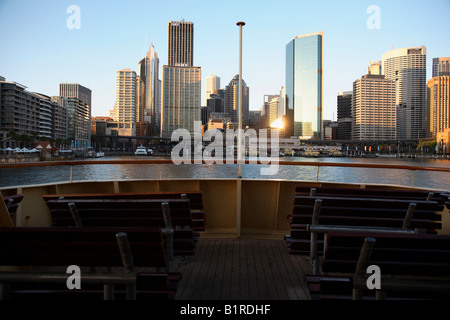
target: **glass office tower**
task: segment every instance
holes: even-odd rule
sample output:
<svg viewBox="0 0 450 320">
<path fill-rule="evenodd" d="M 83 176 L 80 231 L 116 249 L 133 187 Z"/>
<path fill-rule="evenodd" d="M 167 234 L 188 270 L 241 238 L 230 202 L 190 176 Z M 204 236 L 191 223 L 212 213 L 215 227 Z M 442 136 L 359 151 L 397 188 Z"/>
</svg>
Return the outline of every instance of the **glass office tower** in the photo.
<svg viewBox="0 0 450 320">
<path fill-rule="evenodd" d="M 285 132 L 286 136 L 297 136 L 303 139 L 323 139 L 323 133 L 322 105 L 323 95 L 323 32 L 318 32 L 295 37 L 286 47 L 286 115 Z"/>
</svg>

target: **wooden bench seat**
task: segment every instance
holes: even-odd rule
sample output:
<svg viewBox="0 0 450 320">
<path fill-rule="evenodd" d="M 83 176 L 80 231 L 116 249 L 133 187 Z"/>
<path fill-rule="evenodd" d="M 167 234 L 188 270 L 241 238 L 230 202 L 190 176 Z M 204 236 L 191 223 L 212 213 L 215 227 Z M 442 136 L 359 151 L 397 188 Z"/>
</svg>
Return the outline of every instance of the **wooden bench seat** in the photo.
<svg viewBox="0 0 450 320">
<path fill-rule="evenodd" d="M 115 286 L 117 297 L 136 298 L 148 297 L 173 298 L 181 274 L 167 273 L 168 264 L 161 228 L 108 228 L 80 227 L 76 228 L 58 227 L 0 227 L 0 266 L 22 267 L 18 270 L 0 272 L 0 281 L 2 288 L 0 295 L 4 298 L 32 299 L 34 297 L 51 298 L 56 296 L 70 298 L 74 296 L 83 299 L 101 299 L 105 297 L 104 285 Z M 60 271 L 71 265 L 78 265 L 81 269 L 81 291 L 69 290 L 66 285 L 67 278 L 71 275 Z M 121 267 L 121 272 L 113 271 L 109 272 L 97 271 L 99 267 L 108 269 Z M 136 272 L 137 268 L 151 269 L 155 271 Z M 166 272 L 156 272 L 161 269 L 166 269 Z M 130 285 L 133 293 L 130 297 Z"/>
<path fill-rule="evenodd" d="M 178 256 L 186 256 L 194 254 L 197 240 L 199 235 L 192 227 L 193 222 L 190 207 L 190 201 L 186 199 L 128 199 L 114 198 L 98 199 L 92 198 L 56 199 L 47 199 L 46 203 L 50 210 L 52 217 L 52 224 L 55 226 L 75 226 L 75 222 L 68 204 L 74 204 L 79 217 L 83 226 L 88 227 L 97 227 L 101 226 L 106 227 L 154 227 L 165 228 L 166 226 L 162 204 L 168 203 L 172 225 L 174 227 L 173 240 L 173 246 L 174 254 Z"/>
<path fill-rule="evenodd" d="M 336 234 L 330 233 L 327 238 L 326 248 L 322 262 L 322 268 L 323 275 L 309 275 L 305 277 L 308 284 L 312 297 L 319 299 L 379 299 L 383 298 L 402 299 L 448 299 L 450 295 L 450 236 L 421 234 L 373 234 L 365 233 L 340 233 Z M 370 265 L 377 265 L 381 271 L 381 290 L 369 290 L 366 285 L 367 274 L 365 269 Z"/>
<path fill-rule="evenodd" d="M 307 227 L 312 223 L 316 200 L 320 200 L 319 217 L 319 224 L 324 225 L 366 227 L 395 228 L 402 229 L 406 215 L 412 203 L 410 200 L 403 200 L 368 198 L 335 197 L 295 195 L 292 214 L 288 216 L 291 228 L 290 234 L 285 237 L 287 241 L 290 254 L 310 255 L 311 234 Z M 410 230 L 418 229 L 426 233 L 435 233 L 442 228 L 442 216 L 439 212 L 443 210 L 443 205 L 435 201 L 415 201 L 413 214 L 408 227 Z M 318 253 L 320 256 L 323 252 L 323 235 L 317 234 Z"/>
<path fill-rule="evenodd" d="M 80 290 L 74 290 L 62 289 L 62 284 L 44 283 L 15 283 L 8 286 L 9 291 L 8 295 L 10 300 L 71 300 L 100 300 L 104 299 L 104 286 L 101 284 L 83 284 Z M 179 273 L 147 273 L 143 272 L 136 275 L 136 300 L 174 300 L 181 276 Z M 114 285 L 114 300 L 126 300 L 126 285 Z"/>
</svg>

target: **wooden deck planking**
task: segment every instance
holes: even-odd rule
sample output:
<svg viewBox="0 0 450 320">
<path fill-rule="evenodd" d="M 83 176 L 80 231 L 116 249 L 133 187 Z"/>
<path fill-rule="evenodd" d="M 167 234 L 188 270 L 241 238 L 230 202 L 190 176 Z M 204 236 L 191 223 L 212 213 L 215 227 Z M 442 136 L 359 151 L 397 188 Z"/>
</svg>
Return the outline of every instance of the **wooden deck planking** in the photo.
<svg viewBox="0 0 450 320">
<path fill-rule="evenodd" d="M 195 255 L 188 258 L 187 264 L 177 264 L 172 270 L 183 274 L 176 296 L 176 300 L 309 300 L 310 296 L 303 276 L 312 272 L 309 264 L 304 256 L 289 255 L 286 244 L 284 240 L 238 239 L 199 239 Z"/>
</svg>

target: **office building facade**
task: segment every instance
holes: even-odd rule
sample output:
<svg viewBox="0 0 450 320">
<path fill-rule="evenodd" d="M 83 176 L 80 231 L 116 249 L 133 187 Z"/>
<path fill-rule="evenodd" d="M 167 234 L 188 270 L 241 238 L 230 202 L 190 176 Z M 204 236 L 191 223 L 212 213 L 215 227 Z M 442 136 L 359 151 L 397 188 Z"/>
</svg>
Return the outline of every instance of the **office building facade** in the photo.
<svg viewBox="0 0 450 320">
<path fill-rule="evenodd" d="M 171 137 L 172 132 L 177 129 L 187 129 L 192 135 L 194 132 L 194 121 L 201 121 L 201 67 L 185 67 L 163 66 L 163 70 L 162 121 L 162 131 L 161 133 L 163 137 Z"/>
<path fill-rule="evenodd" d="M 182 20 L 183 21 L 170 21 L 168 24 L 168 65 L 163 66 L 162 71 L 162 97 L 161 120 L 161 137 L 171 137 L 173 131 L 180 128 L 187 129 L 192 135 L 194 132 L 194 125 L 195 121 L 201 121 L 201 68 L 193 65 L 193 32 L 194 28 L 193 23 Z"/>
<path fill-rule="evenodd" d="M 339 92 L 337 98 L 337 119 L 338 127 L 337 138 L 340 140 L 352 140 L 352 101 L 353 91 L 346 91 L 344 92 Z"/>
<path fill-rule="evenodd" d="M 66 97 L 73 97 L 78 99 L 90 106 L 91 109 L 92 107 L 92 93 L 90 89 L 76 83 L 61 83 L 60 85 L 59 96 Z"/>
<path fill-rule="evenodd" d="M 430 137 L 436 138 L 439 133 L 443 132 L 450 127 L 450 76 L 440 76 L 438 77 L 434 77 L 427 82 L 427 136 Z"/>
<path fill-rule="evenodd" d="M 376 75 L 368 74 L 357 80 L 353 83 L 352 104 L 352 138 L 355 140 L 392 140 L 396 139 L 396 105 L 395 101 L 396 95 L 395 81 L 387 79 L 382 75 Z"/>
<path fill-rule="evenodd" d="M 239 76 L 237 73 L 234 77 L 225 88 L 225 111 L 230 117 L 232 122 L 239 123 Z M 242 78 L 242 122 L 243 130 L 248 125 L 248 121 L 249 103 L 249 88 L 246 83 Z"/>
<path fill-rule="evenodd" d="M 433 58 L 432 73 L 432 77 L 446 76 L 450 76 L 450 57 L 441 57 L 439 58 Z"/>
<path fill-rule="evenodd" d="M 194 24 L 183 20 L 181 21 L 169 21 L 168 26 L 168 65 L 171 66 L 186 67 L 190 67 L 194 65 L 193 57 L 194 33 Z"/>
<path fill-rule="evenodd" d="M 211 95 L 216 93 L 220 88 L 220 77 L 214 75 L 210 75 L 206 77 L 205 88 L 205 101 L 204 105 L 207 105 L 208 99 L 210 99 Z"/>
<path fill-rule="evenodd" d="M 297 136 L 304 139 L 322 139 L 323 125 L 323 114 L 322 110 L 323 106 L 323 32 L 319 32 L 298 36 L 286 45 L 286 113 L 285 136 Z"/>
<path fill-rule="evenodd" d="M 395 81 L 396 87 L 397 134 L 398 139 L 419 139 L 426 136 L 426 48 L 422 46 L 420 47 L 414 47 L 394 49 L 382 55 L 382 72 L 388 80 Z"/>
</svg>

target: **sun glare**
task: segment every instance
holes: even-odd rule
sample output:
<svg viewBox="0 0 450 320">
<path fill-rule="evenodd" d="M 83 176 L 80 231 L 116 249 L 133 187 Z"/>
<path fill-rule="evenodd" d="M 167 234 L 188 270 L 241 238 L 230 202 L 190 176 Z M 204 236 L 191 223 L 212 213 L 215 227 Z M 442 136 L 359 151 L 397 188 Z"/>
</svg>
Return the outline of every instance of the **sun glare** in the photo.
<svg viewBox="0 0 450 320">
<path fill-rule="evenodd" d="M 282 118 L 280 118 L 278 119 L 273 122 L 272 121 L 271 128 L 273 128 L 282 129 L 283 127 L 283 123 Z"/>
</svg>

